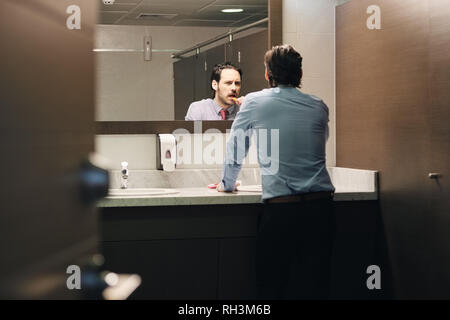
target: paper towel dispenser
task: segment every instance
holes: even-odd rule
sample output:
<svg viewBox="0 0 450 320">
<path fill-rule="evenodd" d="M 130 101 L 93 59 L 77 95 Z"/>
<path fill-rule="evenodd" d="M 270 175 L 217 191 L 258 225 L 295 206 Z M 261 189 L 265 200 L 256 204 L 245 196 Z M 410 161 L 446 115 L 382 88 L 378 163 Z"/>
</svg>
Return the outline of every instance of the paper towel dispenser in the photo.
<svg viewBox="0 0 450 320">
<path fill-rule="evenodd" d="M 157 169 L 167 171 L 171 171 L 175 170 L 176 166 L 177 156 L 177 148 L 176 139 L 174 135 L 170 134 L 157 134 L 156 153 L 156 163 Z"/>
</svg>

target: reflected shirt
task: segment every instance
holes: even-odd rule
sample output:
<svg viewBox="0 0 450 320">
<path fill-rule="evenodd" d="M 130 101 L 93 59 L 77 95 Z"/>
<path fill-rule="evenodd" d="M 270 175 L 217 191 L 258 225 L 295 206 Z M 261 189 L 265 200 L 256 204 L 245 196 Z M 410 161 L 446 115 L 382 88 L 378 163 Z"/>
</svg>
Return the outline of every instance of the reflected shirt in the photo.
<svg viewBox="0 0 450 320">
<path fill-rule="evenodd" d="M 328 106 L 319 98 L 303 93 L 297 88 L 285 86 L 281 86 L 252 93 L 247 95 L 233 123 L 227 143 L 226 152 L 221 183 L 226 192 L 234 190 L 235 182 L 247 153 L 253 137 L 257 144 L 258 162 L 261 168 L 262 182 L 262 200 L 277 197 L 303 193 L 327 191 L 335 192 L 326 167 L 325 147 L 328 136 L 328 127 L 329 115 Z"/>
<path fill-rule="evenodd" d="M 188 110 L 184 120 L 222 120 L 220 113 L 221 108 L 214 99 L 209 98 L 205 99 L 191 103 Z M 227 115 L 226 120 L 234 120 L 237 113 L 239 109 L 236 104 L 227 109 Z"/>
</svg>

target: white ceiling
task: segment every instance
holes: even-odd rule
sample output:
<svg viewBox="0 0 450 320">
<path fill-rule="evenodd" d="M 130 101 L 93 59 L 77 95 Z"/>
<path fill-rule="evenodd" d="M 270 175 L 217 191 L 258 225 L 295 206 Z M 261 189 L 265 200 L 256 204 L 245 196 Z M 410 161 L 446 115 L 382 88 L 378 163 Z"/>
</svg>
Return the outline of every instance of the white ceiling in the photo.
<svg viewBox="0 0 450 320">
<path fill-rule="evenodd" d="M 102 0 L 98 0 L 100 4 L 99 24 L 132 25 L 186 26 L 200 26 L 237 27 L 257 21 L 267 17 L 267 0 L 116 0 L 113 5 L 104 5 Z M 245 10 L 241 13 L 222 13 L 221 10 L 226 8 L 241 8 Z M 149 16 L 138 18 L 143 14 L 147 14 Z"/>
</svg>

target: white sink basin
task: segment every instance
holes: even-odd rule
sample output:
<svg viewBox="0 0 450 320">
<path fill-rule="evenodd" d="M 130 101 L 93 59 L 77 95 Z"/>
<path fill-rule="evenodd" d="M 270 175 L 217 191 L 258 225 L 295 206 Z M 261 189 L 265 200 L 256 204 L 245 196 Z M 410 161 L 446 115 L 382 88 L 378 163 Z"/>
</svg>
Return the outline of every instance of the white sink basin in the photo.
<svg viewBox="0 0 450 320">
<path fill-rule="evenodd" d="M 132 188 L 128 189 L 109 189 L 108 197 L 114 197 L 121 196 L 119 197 L 128 196 L 149 196 L 160 195 L 175 194 L 180 192 L 178 191 L 173 189 L 151 188 Z"/>
<path fill-rule="evenodd" d="M 262 192 L 262 185 L 245 185 L 243 186 L 238 186 L 237 189 L 238 191 L 249 192 Z"/>
</svg>

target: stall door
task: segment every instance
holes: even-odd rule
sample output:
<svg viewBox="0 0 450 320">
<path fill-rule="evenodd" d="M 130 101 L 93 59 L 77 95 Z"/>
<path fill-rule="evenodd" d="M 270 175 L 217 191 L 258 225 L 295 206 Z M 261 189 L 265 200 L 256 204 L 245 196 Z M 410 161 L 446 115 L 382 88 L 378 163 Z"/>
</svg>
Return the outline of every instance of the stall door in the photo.
<svg viewBox="0 0 450 320">
<path fill-rule="evenodd" d="M 384 0 L 376 1 L 352 0 L 336 8 L 336 60 L 337 166 L 380 170 L 380 202 L 382 221 L 385 230 L 390 263 L 392 267 L 393 280 L 390 284 L 386 275 L 385 287 L 392 285 L 398 298 L 450 298 L 450 257 L 448 247 L 450 240 L 448 173 L 449 159 L 450 51 L 450 8 L 448 0 L 414 0 L 406 1 Z"/>
<path fill-rule="evenodd" d="M 195 101 L 194 97 L 195 87 L 195 78 L 194 74 L 195 68 L 195 61 L 193 56 L 187 58 L 183 58 L 180 60 L 173 63 L 174 81 L 174 94 L 175 116 L 175 120 L 184 120 L 190 104 Z"/>
<path fill-rule="evenodd" d="M 195 89 L 194 98 L 195 101 L 199 101 L 203 99 L 212 98 L 212 89 L 207 87 L 204 83 L 207 83 L 211 76 L 210 72 L 208 72 L 206 58 L 206 52 L 202 52 L 194 56 L 195 66 L 195 70 L 194 77 L 195 75 L 194 84 Z"/>
<path fill-rule="evenodd" d="M 439 298 L 450 298 L 450 251 L 448 247 L 450 227 L 450 191 L 449 187 L 450 161 L 450 0 L 429 0 L 430 20 L 429 57 L 430 62 L 429 79 L 429 93 L 428 116 L 430 135 L 430 160 L 428 168 L 428 184 L 430 195 L 430 210 L 429 214 L 431 230 L 433 234 L 430 251 L 436 253 L 436 261 L 433 265 L 428 290 L 433 293 L 432 297 Z"/>
<path fill-rule="evenodd" d="M 0 253 L 1 257 L 0 274 L 0 297 L 5 298 L 66 298 L 83 297 L 83 288 L 69 290 L 66 283 L 69 276 L 76 273 L 66 269 L 71 265 L 83 266 L 97 250 L 97 217 L 95 205 L 85 197 L 82 201 L 82 163 L 89 167 L 88 156 L 94 149 L 94 71 L 93 40 L 98 1 L 84 0 L 58 1 L 42 0 L 25 1 L 1 0 L 0 4 L 0 56 L 1 66 L 0 79 L 1 125 L 0 144 L 1 148 L 0 165 L 2 169 L 0 195 Z"/>
<path fill-rule="evenodd" d="M 206 92 L 208 92 L 208 97 L 212 97 L 213 91 L 212 87 L 211 86 L 211 76 L 213 69 L 216 64 L 221 64 L 225 62 L 226 55 L 225 52 L 225 45 L 222 44 L 210 49 L 209 49 L 205 52 L 206 54 L 206 76 L 204 85 L 206 89 Z"/>
<path fill-rule="evenodd" d="M 243 77 L 241 94 L 245 95 L 248 93 L 261 90 L 268 87 L 267 81 L 265 79 L 265 75 L 264 56 L 267 50 L 267 45 L 268 31 L 265 30 L 239 39 L 239 51 L 238 53 L 239 63 L 243 73 Z"/>
</svg>

